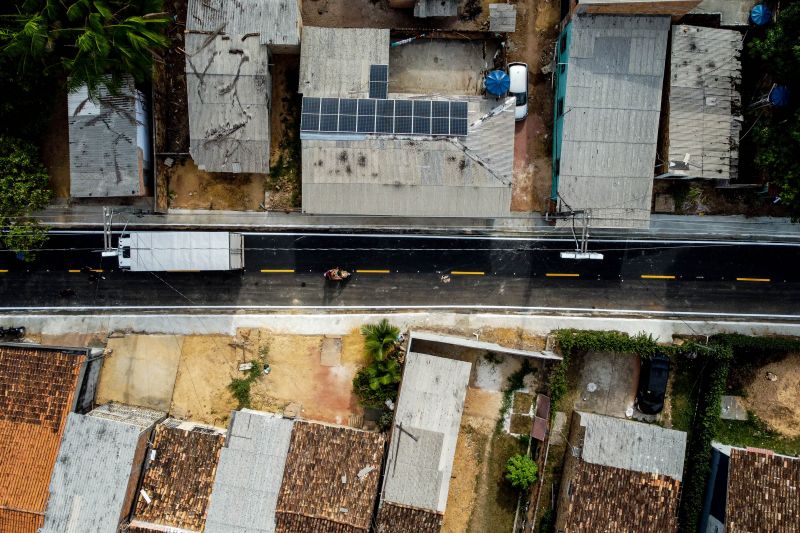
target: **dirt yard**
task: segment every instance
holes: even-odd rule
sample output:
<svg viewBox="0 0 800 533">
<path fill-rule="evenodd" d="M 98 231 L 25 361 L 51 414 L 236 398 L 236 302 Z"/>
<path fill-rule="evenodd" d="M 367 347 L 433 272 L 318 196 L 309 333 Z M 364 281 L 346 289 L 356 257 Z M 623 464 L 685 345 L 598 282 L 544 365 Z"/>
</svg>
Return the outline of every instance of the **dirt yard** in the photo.
<svg viewBox="0 0 800 533">
<path fill-rule="evenodd" d="M 191 159 L 187 157 L 172 167 L 164 170 L 169 183 L 168 199 L 170 208 L 222 210 L 256 211 L 263 202 L 266 182 L 265 176 L 260 174 L 236 174 L 210 173 L 199 170 Z"/>
<path fill-rule="evenodd" d="M 301 98 L 298 93 L 299 73 L 299 55 L 275 55 L 272 59 L 272 71 L 273 81 L 270 124 L 271 137 L 270 156 L 270 174 L 267 180 L 267 197 L 264 203 L 267 209 L 274 210 L 295 209 L 301 207 L 301 157 L 299 123 L 301 108 Z"/>
<path fill-rule="evenodd" d="M 754 413 L 776 431 L 788 437 L 800 437 L 800 403 L 798 399 L 800 392 L 800 354 L 792 354 L 777 362 L 771 363 L 758 369 L 751 383 L 747 386 L 745 402 L 748 409 Z M 766 378 L 768 371 L 777 376 L 777 381 L 771 381 Z"/>
<path fill-rule="evenodd" d="M 50 187 L 53 192 L 53 199 L 69 198 L 70 192 L 69 144 L 67 98 L 66 91 L 58 90 L 53 93 L 54 102 L 52 106 L 52 113 L 49 126 L 42 141 L 41 150 L 42 161 L 46 168 L 50 179 Z"/>
<path fill-rule="evenodd" d="M 458 18 L 438 20 L 434 18 L 422 19 L 414 18 L 412 9 L 394 9 L 388 6 L 388 0 L 304 0 L 302 4 L 302 17 L 304 26 L 337 27 L 368 27 L 379 28 L 428 29 L 432 28 L 471 31 L 488 28 L 489 4 L 495 0 L 462 0 Z M 474 12 L 479 4 L 481 13 L 472 20 L 466 20 L 470 11 Z"/>
<path fill-rule="evenodd" d="M 515 139 L 514 179 L 512 189 L 512 211 L 529 212 L 545 212 L 551 187 L 551 159 L 553 116 L 553 103 L 551 75 L 542 73 L 541 69 L 552 62 L 555 42 L 558 36 L 560 9 L 559 2 L 543 0 L 536 2 L 516 2 L 517 14 L 516 30 L 510 37 L 508 61 L 521 61 L 527 63 L 529 68 L 529 115 L 525 121 L 517 124 Z"/>
</svg>

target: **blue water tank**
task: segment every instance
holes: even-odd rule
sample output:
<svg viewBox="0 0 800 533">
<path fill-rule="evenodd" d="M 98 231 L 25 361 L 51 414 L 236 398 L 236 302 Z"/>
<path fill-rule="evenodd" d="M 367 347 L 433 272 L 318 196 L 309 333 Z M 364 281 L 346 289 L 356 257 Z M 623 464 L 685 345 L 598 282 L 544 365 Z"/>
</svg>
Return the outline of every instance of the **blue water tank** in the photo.
<svg viewBox="0 0 800 533">
<path fill-rule="evenodd" d="M 750 15 L 750 19 L 755 25 L 759 26 L 763 26 L 769 24 L 771 20 L 772 16 L 771 10 L 767 6 L 763 4 L 756 4 L 751 10 Z"/>
</svg>

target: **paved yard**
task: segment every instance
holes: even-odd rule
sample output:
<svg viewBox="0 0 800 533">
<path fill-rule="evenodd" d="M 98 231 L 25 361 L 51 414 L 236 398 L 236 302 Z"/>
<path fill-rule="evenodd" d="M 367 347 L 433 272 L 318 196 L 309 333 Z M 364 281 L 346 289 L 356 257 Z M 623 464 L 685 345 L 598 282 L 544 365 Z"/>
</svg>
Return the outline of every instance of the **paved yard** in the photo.
<svg viewBox="0 0 800 533">
<path fill-rule="evenodd" d="M 575 402 L 575 410 L 625 418 L 627 409 L 633 406 L 639 377 L 640 364 L 638 355 L 625 355 L 609 353 L 590 353 L 585 356 L 578 386 L 578 396 Z"/>
</svg>

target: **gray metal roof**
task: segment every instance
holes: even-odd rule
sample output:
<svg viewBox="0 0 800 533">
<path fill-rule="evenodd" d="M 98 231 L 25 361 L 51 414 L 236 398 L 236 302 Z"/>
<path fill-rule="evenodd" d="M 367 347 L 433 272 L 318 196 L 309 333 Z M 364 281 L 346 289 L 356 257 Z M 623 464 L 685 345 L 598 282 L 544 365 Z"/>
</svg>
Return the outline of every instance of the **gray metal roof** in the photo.
<svg viewBox="0 0 800 533">
<path fill-rule="evenodd" d="M 270 533 L 275 531 L 275 510 L 281 485 L 294 422 L 268 414 L 247 410 L 243 410 L 234 413 L 229 429 L 226 445 L 222 450 L 210 500 L 205 529 L 206 533 Z"/>
<path fill-rule="evenodd" d="M 190 32 L 221 32 L 228 35 L 238 36 L 254 33 L 258 34 L 260 44 L 296 47 L 300 44 L 301 18 L 299 0 L 190 0 L 187 9 L 186 29 Z"/>
<path fill-rule="evenodd" d="M 404 374 L 396 410 L 385 473 L 383 496 L 385 501 L 443 513 L 446 507 L 456 445 L 471 368 L 471 363 L 410 352 L 406 356 Z"/>
<path fill-rule="evenodd" d="M 266 46 L 261 45 L 256 37 L 212 36 L 190 32 L 186 37 L 186 66 L 191 156 L 200 169 L 212 172 L 242 172 L 269 173 L 270 136 L 269 122 L 271 91 L 271 78 L 268 66 L 269 52 Z"/>
<path fill-rule="evenodd" d="M 303 31 L 301 52 L 299 92 L 308 97 L 321 96 L 355 98 L 368 96 L 370 64 L 389 64 L 390 37 L 388 29 L 354 28 L 334 28 L 304 27 Z"/>
<path fill-rule="evenodd" d="M 41 533 L 81 533 L 89 531 L 116 531 L 121 521 L 130 509 L 146 447 L 149 430 L 165 413 L 115 404 L 111 406 L 104 406 L 86 415 L 70 413 L 65 429 L 56 463 L 50 481 L 50 494 Z"/>
<path fill-rule="evenodd" d="M 319 214 L 360 214 L 410 216 L 466 216 L 489 217 L 506 215 L 510 210 L 514 147 L 514 99 L 510 98 L 505 102 L 479 97 L 458 97 L 468 102 L 468 135 L 463 140 L 420 137 L 354 135 L 338 140 L 328 137 L 302 134 L 303 212 Z M 487 117 L 494 109 L 497 113 Z"/>
<path fill-rule="evenodd" d="M 580 424 L 586 431 L 582 448 L 582 459 L 590 463 L 646 473 L 662 474 L 681 481 L 682 477 L 686 443 L 686 433 L 646 423 L 587 413 L 578 413 Z"/>
<path fill-rule="evenodd" d="M 111 95 L 105 87 L 101 87 L 95 98 L 89 98 L 88 91 L 85 86 L 68 95 L 68 118 L 70 173 L 70 195 L 74 197 L 109 197 L 136 196 L 145 194 L 144 169 L 150 167 L 150 160 L 147 121 L 142 103 L 144 96 L 136 90 L 132 78 L 126 76 L 118 95 Z M 137 97 L 140 101 L 137 109 Z"/>
<path fill-rule="evenodd" d="M 419 18 L 434 17 L 454 17 L 458 15 L 459 0 L 417 0 L 414 9 L 414 16 Z"/>
<path fill-rule="evenodd" d="M 610 16 L 586 16 L 573 17 L 568 63 L 558 193 L 574 209 L 591 209 L 592 225 L 600 227 L 647 227 L 649 222 L 663 79 L 670 17 Z"/>
<path fill-rule="evenodd" d="M 734 27 L 747 26 L 749 23 L 749 16 L 751 8 L 761 0 L 703 0 L 695 8 L 690 11 L 690 14 L 715 15 L 719 15 L 720 19 L 720 25 L 723 27 Z"/>
<path fill-rule="evenodd" d="M 738 155 L 738 144 L 741 122 L 732 115 L 738 113 L 741 105 L 741 97 L 737 87 L 741 80 L 741 64 L 739 58 L 742 47 L 742 36 L 738 31 L 681 25 L 672 28 L 671 74 L 669 100 L 669 171 L 694 177 L 718 179 L 728 179 L 737 177 Z M 688 166 L 684 161 L 688 154 Z"/>
</svg>

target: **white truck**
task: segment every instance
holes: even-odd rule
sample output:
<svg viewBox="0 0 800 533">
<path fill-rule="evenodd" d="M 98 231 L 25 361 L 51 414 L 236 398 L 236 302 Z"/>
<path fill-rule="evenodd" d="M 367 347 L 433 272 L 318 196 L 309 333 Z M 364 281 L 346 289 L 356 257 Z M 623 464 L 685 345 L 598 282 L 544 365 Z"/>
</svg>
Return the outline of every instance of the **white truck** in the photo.
<svg viewBox="0 0 800 533">
<path fill-rule="evenodd" d="M 209 271 L 238 270 L 244 268 L 244 250 L 243 235 L 239 233 L 182 231 L 158 232 L 129 232 L 120 236 L 117 253 L 120 269 L 135 271 Z"/>
</svg>

